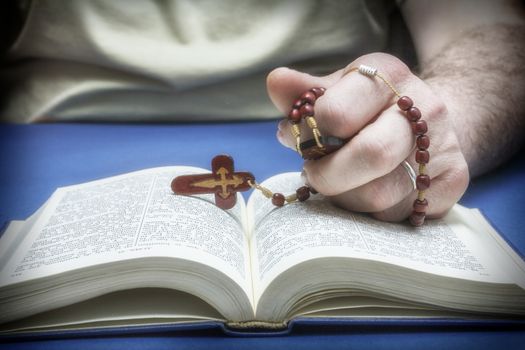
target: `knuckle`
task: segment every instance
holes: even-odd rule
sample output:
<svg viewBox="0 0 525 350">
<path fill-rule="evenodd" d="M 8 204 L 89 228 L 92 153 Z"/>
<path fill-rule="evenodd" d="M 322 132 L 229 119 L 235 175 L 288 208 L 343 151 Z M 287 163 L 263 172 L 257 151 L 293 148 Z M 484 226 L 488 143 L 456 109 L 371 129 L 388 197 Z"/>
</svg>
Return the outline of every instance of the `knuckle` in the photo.
<svg viewBox="0 0 525 350">
<path fill-rule="evenodd" d="M 441 175 L 435 179 L 440 182 L 430 186 L 430 194 L 433 198 L 432 201 L 433 205 L 429 206 L 429 217 L 434 218 L 438 218 L 444 216 L 462 196 L 465 192 L 468 186 L 470 180 L 468 167 L 464 157 L 456 160 L 451 160 L 449 168 Z"/>
<path fill-rule="evenodd" d="M 373 137 L 361 137 L 356 146 L 357 150 L 361 156 L 360 157 L 364 167 L 365 166 L 375 174 L 383 172 L 387 169 L 393 168 L 393 162 L 392 147 L 385 141 L 379 138 L 374 139 Z"/>
<path fill-rule="evenodd" d="M 391 81 L 395 83 L 403 81 L 409 78 L 412 74 L 410 68 L 402 61 L 398 58 L 392 55 L 385 53 L 373 53 L 366 55 L 362 56 L 359 60 L 364 64 L 368 64 L 365 62 L 370 62 L 371 65 L 375 65 L 377 68 L 386 73 Z"/>
<path fill-rule="evenodd" d="M 392 192 L 380 181 L 373 181 L 366 185 L 367 187 L 367 194 L 364 200 L 368 201 L 367 202 L 368 211 L 373 212 L 380 212 L 390 207 L 394 204 L 394 200 L 392 196 Z"/>
<path fill-rule="evenodd" d="M 424 111 L 426 115 L 426 118 L 433 120 L 444 119 L 448 114 L 448 110 L 446 104 L 440 99 L 436 97 L 426 106 Z"/>
<path fill-rule="evenodd" d="M 325 131 L 335 136 L 342 137 L 348 136 L 350 124 L 347 121 L 347 111 L 343 103 L 343 99 L 335 97 L 329 89 L 327 91 L 320 102 L 317 107 L 317 112 L 320 117 L 319 119 L 320 127 Z"/>
<path fill-rule="evenodd" d="M 339 194 L 339 191 L 335 188 L 333 184 L 334 182 L 327 178 L 325 173 L 321 171 L 314 171 L 306 169 L 306 175 L 308 182 L 315 190 L 324 195 L 330 196 Z"/>
<path fill-rule="evenodd" d="M 397 58 L 387 54 L 388 58 L 386 64 L 386 69 L 392 81 L 397 82 L 405 81 L 413 75 L 410 69 L 404 62 Z"/>
<path fill-rule="evenodd" d="M 461 158 L 454 166 L 450 168 L 446 177 L 448 183 L 454 199 L 458 200 L 463 194 L 466 190 L 468 186 L 470 180 L 468 166 L 465 160 Z"/>
</svg>

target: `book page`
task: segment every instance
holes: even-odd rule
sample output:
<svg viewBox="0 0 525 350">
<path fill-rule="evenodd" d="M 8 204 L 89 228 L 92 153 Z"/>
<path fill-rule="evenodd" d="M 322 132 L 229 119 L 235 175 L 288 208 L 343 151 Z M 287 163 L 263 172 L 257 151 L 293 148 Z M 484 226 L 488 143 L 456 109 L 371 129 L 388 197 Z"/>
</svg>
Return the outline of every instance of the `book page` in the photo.
<svg viewBox="0 0 525 350">
<path fill-rule="evenodd" d="M 319 195 L 305 202 L 288 204 L 281 208 L 274 207 L 269 200 L 258 193 L 254 193 L 248 204 L 252 233 L 251 249 L 256 300 L 271 281 L 284 271 L 302 262 L 318 258 L 331 257 L 348 257 L 383 262 L 434 274 L 478 281 L 485 281 L 497 283 L 522 283 L 516 279 L 523 279 L 524 274 L 493 241 L 487 233 L 476 231 L 476 224 L 472 227 L 464 223 L 465 217 L 453 212 L 444 220 L 430 220 L 422 227 L 416 228 L 404 223 L 387 223 L 376 220 L 368 216 L 349 212 L 335 207 Z M 261 184 L 277 192 L 288 194 L 301 185 L 299 174 L 288 173 L 276 176 Z"/>
<path fill-rule="evenodd" d="M 156 324 L 182 322 L 193 322 L 201 320 L 223 320 L 222 316 L 213 308 L 200 299 L 190 294 L 174 290 L 149 288 L 136 289 L 114 292 L 68 306 L 41 313 L 32 317 L 0 325 L 0 334 L 15 331 L 23 331 L 69 329 L 96 328 L 108 326 L 129 326 L 135 324 Z"/>
<path fill-rule="evenodd" d="M 146 170 L 59 189 L 54 194 L 28 233 L 3 268 L 0 275 L 0 286 L 7 285 L 99 264 L 143 257 L 175 257 L 205 264 L 225 273 L 251 295 L 251 284 L 247 241 L 242 228 L 244 204 L 241 197 L 237 206 L 228 211 L 221 210 L 213 204 L 213 195 L 203 195 L 192 197 L 174 195 L 170 188 L 171 180 L 177 175 L 199 172 L 204 170 L 190 167 L 167 167 Z"/>
<path fill-rule="evenodd" d="M 4 266 L 16 248 L 16 247 L 22 240 L 24 232 L 24 228 L 27 224 L 26 221 L 18 220 L 10 221 L 1 236 L 2 240 L 2 244 L 0 246 L 0 266 Z"/>
<path fill-rule="evenodd" d="M 5 266 L 14 252 L 24 239 L 44 209 L 47 203 L 47 200 L 38 210 L 25 220 L 14 220 L 9 223 L 0 237 L 1 241 L 0 248 L 0 269 Z"/>
</svg>

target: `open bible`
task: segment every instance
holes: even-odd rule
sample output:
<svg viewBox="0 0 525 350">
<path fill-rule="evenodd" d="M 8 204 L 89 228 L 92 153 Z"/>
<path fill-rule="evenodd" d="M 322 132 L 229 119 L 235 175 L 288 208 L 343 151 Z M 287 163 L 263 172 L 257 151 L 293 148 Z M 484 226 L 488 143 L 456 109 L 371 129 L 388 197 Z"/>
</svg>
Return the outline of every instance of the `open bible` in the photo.
<svg viewBox="0 0 525 350">
<path fill-rule="evenodd" d="M 12 222 L 0 238 L 0 332 L 8 333 L 29 331 L 212 321 L 223 322 L 234 328 L 253 327 L 281 328 L 297 317 L 432 317 L 521 319 L 525 314 L 525 263 L 507 244 L 476 210 L 455 206 L 444 219 L 428 221 L 423 227 L 415 228 L 407 224 L 379 222 L 367 216 L 338 209 L 319 194 L 305 202 L 294 203 L 277 208 L 259 192 L 253 192 L 247 202 L 239 194 L 237 203 L 231 210 L 221 210 L 213 204 L 213 195 L 183 196 L 172 194 L 169 185 L 174 176 L 204 172 L 194 167 L 163 167 L 145 170 L 58 189 L 36 213 L 26 220 Z M 269 178 L 261 184 L 283 193 L 293 192 L 302 183 L 298 173 L 286 173 Z"/>
</svg>

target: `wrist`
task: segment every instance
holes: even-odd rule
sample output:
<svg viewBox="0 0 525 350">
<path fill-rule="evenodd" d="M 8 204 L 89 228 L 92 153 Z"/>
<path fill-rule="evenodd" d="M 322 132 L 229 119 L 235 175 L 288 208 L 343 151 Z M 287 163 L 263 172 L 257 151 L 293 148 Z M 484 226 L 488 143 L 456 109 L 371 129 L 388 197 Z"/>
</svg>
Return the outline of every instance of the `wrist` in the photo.
<svg viewBox="0 0 525 350">
<path fill-rule="evenodd" d="M 525 119 L 523 115 L 525 108 L 525 71 L 522 66 L 525 56 L 522 43 L 525 42 L 525 35 L 522 26 L 515 26 L 498 24 L 479 28 L 467 33 L 444 49 L 441 53 L 423 67 L 421 75 L 424 80 L 445 103 L 448 111 L 448 116 L 470 170 L 472 176 L 479 175 L 497 166 L 514 154 L 523 142 L 523 130 L 525 130 Z"/>
</svg>

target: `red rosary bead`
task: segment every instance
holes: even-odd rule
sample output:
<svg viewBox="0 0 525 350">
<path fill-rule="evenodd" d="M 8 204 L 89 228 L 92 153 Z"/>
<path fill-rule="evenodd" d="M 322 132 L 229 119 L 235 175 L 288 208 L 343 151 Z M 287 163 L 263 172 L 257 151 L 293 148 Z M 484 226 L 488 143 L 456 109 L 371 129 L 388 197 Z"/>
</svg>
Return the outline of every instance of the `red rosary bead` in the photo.
<svg viewBox="0 0 525 350">
<path fill-rule="evenodd" d="M 306 91 L 308 92 L 303 93 L 300 98 L 303 103 L 308 103 L 306 104 L 314 105 L 317 97 L 316 97 L 315 93 L 311 91 Z"/>
<path fill-rule="evenodd" d="M 416 186 L 419 191 L 423 191 L 429 188 L 430 186 L 430 177 L 427 175 L 418 175 L 416 179 Z"/>
<path fill-rule="evenodd" d="M 412 129 L 414 133 L 414 134 L 419 135 L 425 134 L 428 130 L 428 128 L 426 122 L 423 120 L 419 120 L 415 122 L 412 122 Z"/>
<path fill-rule="evenodd" d="M 302 202 L 302 201 L 306 201 L 310 196 L 310 189 L 306 186 L 302 186 L 296 190 L 296 195 L 298 200 Z"/>
<path fill-rule="evenodd" d="M 421 150 L 427 150 L 430 144 L 430 140 L 428 136 L 424 135 L 421 135 L 417 137 L 416 142 L 417 147 Z"/>
<path fill-rule="evenodd" d="M 292 108 L 295 109 L 299 109 L 303 104 L 303 102 L 299 99 L 297 99 L 293 104 Z"/>
<path fill-rule="evenodd" d="M 405 96 L 402 97 L 401 96 L 397 102 L 397 104 L 401 110 L 406 111 L 413 106 L 413 101 L 409 97 Z"/>
<path fill-rule="evenodd" d="M 410 121 L 414 122 L 418 121 L 421 117 L 421 113 L 419 109 L 416 107 L 410 107 L 407 111 L 407 116 L 408 116 Z"/>
<path fill-rule="evenodd" d="M 314 114 L 314 109 L 312 105 L 307 103 L 303 105 L 302 105 L 299 111 L 300 111 L 301 116 L 304 117 L 313 116 Z"/>
<path fill-rule="evenodd" d="M 414 226 L 422 226 L 424 222 L 425 218 L 425 213 L 423 212 L 419 212 L 413 211 L 409 218 L 410 223 Z"/>
<path fill-rule="evenodd" d="M 322 88 L 318 88 L 316 87 L 309 90 L 311 91 L 315 94 L 316 98 L 317 98 L 321 97 L 324 93 L 326 89 Z"/>
<path fill-rule="evenodd" d="M 413 209 L 415 212 L 424 213 L 425 213 L 428 206 L 428 203 L 426 199 L 421 200 L 417 199 L 416 199 L 413 204 Z"/>
<path fill-rule="evenodd" d="M 285 197 L 283 194 L 279 193 L 274 193 L 272 197 L 272 204 L 279 207 L 283 206 L 285 202 Z"/>
<path fill-rule="evenodd" d="M 297 123 L 300 122 L 302 116 L 299 110 L 295 108 L 293 108 L 290 112 L 288 116 L 289 120 L 293 122 L 293 123 Z"/>
<path fill-rule="evenodd" d="M 417 150 L 416 152 L 415 159 L 417 163 L 422 164 L 427 164 L 429 161 L 430 156 L 428 151 L 424 150 Z"/>
</svg>

